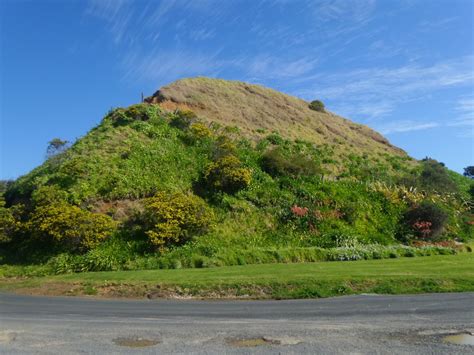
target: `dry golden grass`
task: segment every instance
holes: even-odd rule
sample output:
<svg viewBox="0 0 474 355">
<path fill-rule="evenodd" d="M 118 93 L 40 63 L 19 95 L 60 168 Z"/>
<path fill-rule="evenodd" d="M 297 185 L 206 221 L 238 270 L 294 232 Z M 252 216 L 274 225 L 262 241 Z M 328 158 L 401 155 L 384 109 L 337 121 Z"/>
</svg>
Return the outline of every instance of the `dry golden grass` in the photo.
<svg viewBox="0 0 474 355">
<path fill-rule="evenodd" d="M 209 122 L 213 121 L 226 126 L 237 126 L 245 136 L 252 138 L 259 138 L 274 131 L 287 138 L 306 140 L 318 144 L 326 144 L 333 147 L 335 152 L 343 156 L 350 153 L 361 154 L 367 154 L 371 156 L 387 154 L 401 156 L 407 156 L 404 151 L 390 144 L 385 137 L 364 125 L 357 124 L 330 112 L 323 113 L 310 110 L 306 101 L 260 86 L 241 82 L 199 77 L 179 80 L 162 88 L 146 101 L 160 104 L 165 110 L 190 109 L 194 111 L 204 120 Z"/>
</svg>

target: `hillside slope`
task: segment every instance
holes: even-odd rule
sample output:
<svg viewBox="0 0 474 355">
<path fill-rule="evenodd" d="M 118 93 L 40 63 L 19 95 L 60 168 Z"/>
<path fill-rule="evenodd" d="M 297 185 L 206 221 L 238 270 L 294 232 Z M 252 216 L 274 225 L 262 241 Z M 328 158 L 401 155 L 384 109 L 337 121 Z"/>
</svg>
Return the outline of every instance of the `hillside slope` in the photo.
<svg viewBox="0 0 474 355">
<path fill-rule="evenodd" d="M 366 126 L 358 124 L 330 112 L 324 113 L 314 111 L 308 108 L 308 102 L 298 98 L 267 88 L 242 82 L 199 77 L 179 80 L 158 90 L 154 95 L 145 100 L 150 103 L 157 103 L 168 109 L 184 108 L 191 109 L 208 122 L 216 122 L 224 125 L 237 126 L 247 137 L 260 138 L 269 133 L 275 131 L 287 138 L 305 140 L 318 144 L 325 144 L 335 147 L 335 151 L 344 154 L 352 153 L 357 154 L 386 154 L 401 156 L 406 156 L 405 152 L 399 148 L 391 145 L 385 137 Z"/>
<path fill-rule="evenodd" d="M 469 241 L 474 234 L 473 203 L 468 191 L 470 180 L 447 170 L 444 165 L 430 159 L 416 162 L 370 129 L 329 113 L 319 113 L 309 110 L 306 102 L 265 88 L 236 82 L 200 78 L 182 80 L 163 88 L 146 102 L 109 111 L 99 125 L 68 147 L 55 152 L 41 165 L 6 186 L 5 192 L 0 193 L 0 262 L 50 261 L 55 272 L 118 269 L 122 268 L 197 267 L 269 262 L 292 262 L 326 260 L 348 260 L 455 252 L 445 247 L 424 249 L 424 241 L 443 239 L 452 248 L 454 241 Z M 408 249 L 397 244 L 421 242 L 423 249 Z"/>
</svg>

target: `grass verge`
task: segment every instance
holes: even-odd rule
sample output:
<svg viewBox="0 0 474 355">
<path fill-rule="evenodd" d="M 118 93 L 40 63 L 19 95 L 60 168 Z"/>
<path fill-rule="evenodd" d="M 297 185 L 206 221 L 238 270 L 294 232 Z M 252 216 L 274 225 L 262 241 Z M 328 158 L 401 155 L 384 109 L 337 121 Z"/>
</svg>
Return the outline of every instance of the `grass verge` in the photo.
<svg viewBox="0 0 474 355">
<path fill-rule="evenodd" d="M 410 293 L 474 291 L 474 255 L 469 253 L 454 255 L 442 255 L 420 258 L 408 258 L 377 260 L 288 264 L 267 264 L 198 269 L 153 270 L 104 272 L 92 272 L 53 276 L 17 278 L 2 277 L 0 268 L 0 290 L 31 294 L 60 295 L 94 295 L 103 297 L 160 298 L 271 298 L 279 299 L 294 298 L 312 298 L 363 293 L 397 294 Z"/>
</svg>

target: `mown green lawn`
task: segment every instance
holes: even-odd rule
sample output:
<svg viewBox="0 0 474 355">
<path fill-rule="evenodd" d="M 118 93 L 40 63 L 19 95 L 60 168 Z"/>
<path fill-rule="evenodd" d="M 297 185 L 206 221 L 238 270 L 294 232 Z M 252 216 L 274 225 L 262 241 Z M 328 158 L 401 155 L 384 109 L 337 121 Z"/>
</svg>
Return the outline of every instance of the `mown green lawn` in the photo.
<svg viewBox="0 0 474 355">
<path fill-rule="evenodd" d="M 474 291 L 474 253 L 469 253 L 454 255 L 377 260 L 286 264 L 269 264 L 197 269 L 124 271 L 108 272 L 96 272 L 26 278 L 0 278 L 0 290 L 7 290 L 37 294 L 68 294 L 72 295 L 91 294 L 102 296 L 142 297 L 146 295 L 153 295 L 157 297 L 177 297 L 188 296 L 192 297 L 295 298 L 321 297 L 368 292 L 397 294 L 402 293 Z"/>
</svg>

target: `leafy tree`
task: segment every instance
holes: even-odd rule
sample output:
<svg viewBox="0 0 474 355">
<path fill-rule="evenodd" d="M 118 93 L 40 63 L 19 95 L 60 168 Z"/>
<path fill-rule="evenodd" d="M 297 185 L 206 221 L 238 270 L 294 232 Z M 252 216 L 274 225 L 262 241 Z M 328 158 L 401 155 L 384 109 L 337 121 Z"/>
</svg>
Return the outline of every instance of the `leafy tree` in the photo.
<svg viewBox="0 0 474 355">
<path fill-rule="evenodd" d="M 464 168 L 464 172 L 463 175 L 472 179 L 474 179 L 474 166 L 468 166 Z"/>
<path fill-rule="evenodd" d="M 457 186 L 454 182 L 449 175 L 447 170 L 442 163 L 430 158 L 426 158 L 422 160 L 422 170 L 419 179 L 418 183 L 422 189 L 429 191 L 448 192 L 457 192 L 458 190 Z"/>
<path fill-rule="evenodd" d="M 309 108 L 312 110 L 320 112 L 325 112 L 325 106 L 323 102 L 319 100 L 314 100 L 309 104 Z"/>
<path fill-rule="evenodd" d="M 62 140 L 59 138 L 55 138 L 48 142 L 47 153 L 46 151 L 47 158 L 50 158 L 66 150 L 69 142 L 66 140 Z"/>
<path fill-rule="evenodd" d="M 0 195 L 3 195 L 13 183 L 13 180 L 0 180 Z"/>
<path fill-rule="evenodd" d="M 182 244 L 188 241 L 191 237 L 203 234 L 208 231 L 213 220 L 214 216 L 204 200 L 195 195 L 181 193 L 169 194 L 162 192 L 152 197 L 145 200 L 145 210 L 142 217 L 146 230 L 146 234 L 153 245 L 161 249 L 174 244 Z"/>
</svg>

